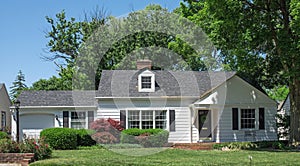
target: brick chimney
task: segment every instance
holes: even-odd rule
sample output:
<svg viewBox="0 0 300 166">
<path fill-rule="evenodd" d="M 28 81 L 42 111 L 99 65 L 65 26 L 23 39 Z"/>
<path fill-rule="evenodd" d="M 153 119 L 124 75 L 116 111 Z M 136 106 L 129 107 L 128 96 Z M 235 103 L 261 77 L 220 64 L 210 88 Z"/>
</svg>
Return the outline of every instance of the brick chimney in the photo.
<svg viewBox="0 0 300 166">
<path fill-rule="evenodd" d="M 137 65 L 137 69 L 139 70 L 145 68 L 151 69 L 152 65 L 152 61 L 148 59 L 144 59 L 142 60 L 137 60 L 136 65 Z"/>
</svg>

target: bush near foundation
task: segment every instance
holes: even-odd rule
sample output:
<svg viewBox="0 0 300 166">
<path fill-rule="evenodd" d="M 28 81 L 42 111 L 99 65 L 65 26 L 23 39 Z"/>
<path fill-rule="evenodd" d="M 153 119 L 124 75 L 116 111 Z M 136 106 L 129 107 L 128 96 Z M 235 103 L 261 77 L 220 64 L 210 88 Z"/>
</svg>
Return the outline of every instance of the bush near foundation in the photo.
<svg viewBox="0 0 300 166">
<path fill-rule="evenodd" d="M 161 129 L 141 129 L 133 128 L 131 129 L 123 130 L 121 134 L 121 143 L 138 144 L 142 145 L 144 147 L 161 147 L 165 145 L 168 142 L 169 132 L 165 130 Z"/>
<path fill-rule="evenodd" d="M 97 143 L 104 144 L 112 144 L 119 143 L 120 141 L 120 133 L 123 129 L 121 126 L 119 121 L 110 118 L 106 119 L 102 118 L 100 119 L 98 119 L 91 123 L 91 130 L 92 128 L 95 132 L 92 136 L 92 137 Z"/>
<path fill-rule="evenodd" d="M 46 144 L 43 138 L 37 140 L 33 139 L 25 139 L 21 142 L 19 143 L 10 139 L 1 139 L 0 142 L 0 152 L 3 153 L 34 153 L 34 160 L 40 160 L 45 159 L 50 157 L 52 153 L 52 150 L 48 144 Z"/>
<path fill-rule="evenodd" d="M 53 149 L 66 150 L 76 149 L 77 147 L 77 133 L 73 130 L 75 129 L 67 128 L 47 128 L 49 129 L 44 129 L 40 134 L 40 136 L 45 138 L 45 142 L 49 144 Z"/>
</svg>

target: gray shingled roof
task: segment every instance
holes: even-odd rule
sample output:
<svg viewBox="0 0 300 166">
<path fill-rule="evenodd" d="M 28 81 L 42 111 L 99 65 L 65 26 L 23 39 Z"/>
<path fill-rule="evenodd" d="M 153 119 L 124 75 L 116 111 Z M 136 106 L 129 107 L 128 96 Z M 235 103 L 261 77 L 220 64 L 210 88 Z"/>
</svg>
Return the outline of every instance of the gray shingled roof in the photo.
<svg viewBox="0 0 300 166">
<path fill-rule="evenodd" d="M 18 99 L 19 99 L 21 103 L 21 106 L 96 106 L 96 103 L 97 104 L 95 99 L 96 95 L 95 96 L 95 91 L 24 91 L 19 95 Z"/>
<path fill-rule="evenodd" d="M 236 72 L 209 72 L 205 71 L 201 72 L 197 71 L 171 71 L 151 70 L 155 75 L 155 84 L 156 82 L 155 92 L 146 93 L 144 92 L 138 92 L 138 75 L 144 70 L 103 70 L 102 73 L 98 92 L 96 97 L 137 97 L 160 96 L 200 96 L 206 93 L 212 89 L 220 85 L 230 78 L 236 74 Z"/>
</svg>

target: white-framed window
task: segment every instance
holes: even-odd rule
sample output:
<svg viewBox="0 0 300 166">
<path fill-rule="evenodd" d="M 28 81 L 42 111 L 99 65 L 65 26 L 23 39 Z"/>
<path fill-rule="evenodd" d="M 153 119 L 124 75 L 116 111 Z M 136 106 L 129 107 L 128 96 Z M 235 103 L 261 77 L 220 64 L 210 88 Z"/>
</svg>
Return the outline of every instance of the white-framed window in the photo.
<svg viewBox="0 0 300 166">
<path fill-rule="evenodd" d="M 255 129 L 255 124 L 256 118 L 255 113 L 255 109 L 241 109 L 240 114 L 241 114 L 240 119 L 241 129 Z"/>
<path fill-rule="evenodd" d="M 73 111 L 72 113 L 71 111 L 71 119 L 70 124 L 71 122 L 71 128 L 80 129 L 86 128 L 86 123 L 87 119 L 86 112 L 82 111 L 82 112 L 77 111 Z"/>
<path fill-rule="evenodd" d="M 141 73 L 138 77 L 138 88 L 139 92 L 155 92 L 155 77 L 154 73 L 150 72 L 152 71 L 146 70 L 145 71 Z"/>
<path fill-rule="evenodd" d="M 155 128 L 166 129 L 167 125 L 167 110 L 129 110 L 127 111 L 128 123 L 128 128 L 132 128 L 147 129 Z"/>
</svg>

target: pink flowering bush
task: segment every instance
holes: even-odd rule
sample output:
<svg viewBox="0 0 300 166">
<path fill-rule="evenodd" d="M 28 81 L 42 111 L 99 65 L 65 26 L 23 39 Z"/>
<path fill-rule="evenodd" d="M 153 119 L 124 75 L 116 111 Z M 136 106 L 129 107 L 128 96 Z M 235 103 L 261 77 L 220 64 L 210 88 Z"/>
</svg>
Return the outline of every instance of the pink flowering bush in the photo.
<svg viewBox="0 0 300 166">
<path fill-rule="evenodd" d="M 120 132 L 125 128 L 122 128 L 119 121 L 114 120 L 110 118 L 109 119 L 105 119 L 101 118 L 102 119 L 98 119 L 91 123 L 91 129 L 95 130 L 97 132 L 91 136 L 97 143 L 108 144 L 118 143 L 120 140 Z"/>
<path fill-rule="evenodd" d="M 0 153 L 34 153 L 34 160 L 39 160 L 43 159 L 48 158 L 50 157 L 52 153 L 52 149 L 50 148 L 48 144 L 46 144 L 43 138 L 37 140 L 33 139 L 24 139 L 23 142 L 17 143 L 17 142 L 10 139 L 1 139 L 0 142 Z"/>
</svg>

